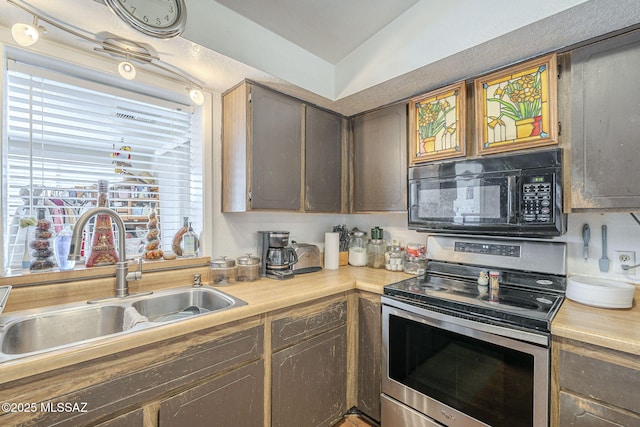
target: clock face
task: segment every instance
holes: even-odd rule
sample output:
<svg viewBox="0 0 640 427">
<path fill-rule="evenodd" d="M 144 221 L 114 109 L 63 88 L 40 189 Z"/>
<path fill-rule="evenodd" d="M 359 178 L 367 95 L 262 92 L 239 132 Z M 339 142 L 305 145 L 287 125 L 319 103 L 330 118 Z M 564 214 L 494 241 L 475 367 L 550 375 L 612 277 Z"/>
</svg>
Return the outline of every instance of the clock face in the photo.
<svg viewBox="0 0 640 427">
<path fill-rule="evenodd" d="M 151 36 L 161 38 L 168 38 L 177 36 L 182 33 L 186 19 L 186 10 L 184 0 L 104 0 L 114 13 L 132 27 L 138 31 Z"/>
</svg>

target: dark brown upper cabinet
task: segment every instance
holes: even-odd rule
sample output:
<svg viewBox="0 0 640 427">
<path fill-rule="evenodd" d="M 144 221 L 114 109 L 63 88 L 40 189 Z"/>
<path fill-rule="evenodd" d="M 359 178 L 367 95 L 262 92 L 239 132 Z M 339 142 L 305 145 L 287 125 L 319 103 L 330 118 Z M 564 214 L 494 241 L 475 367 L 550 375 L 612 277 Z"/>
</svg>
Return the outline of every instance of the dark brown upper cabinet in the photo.
<svg viewBox="0 0 640 427">
<path fill-rule="evenodd" d="M 222 183 L 222 212 L 241 212 L 266 210 L 341 213 L 346 203 L 344 199 L 343 140 L 344 119 L 340 116 L 306 104 L 297 99 L 255 84 L 244 82 L 223 94 Z"/>
<path fill-rule="evenodd" d="M 407 207 L 407 103 L 401 103 L 363 114 L 352 119 L 353 144 L 352 173 L 353 182 L 352 191 L 352 212 L 406 211 Z"/>
<path fill-rule="evenodd" d="M 571 209 L 601 209 L 626 210 L 640 208 L 640 175 L 638 141 L 640 130 L 640 82 L 638 78 L 640 66 L 640 30 L 628 33 L 584 46 L 570 52 L 571 63 L 569 100 L 570 126 L 566 135 L 571 140 Z"/>
</svg>

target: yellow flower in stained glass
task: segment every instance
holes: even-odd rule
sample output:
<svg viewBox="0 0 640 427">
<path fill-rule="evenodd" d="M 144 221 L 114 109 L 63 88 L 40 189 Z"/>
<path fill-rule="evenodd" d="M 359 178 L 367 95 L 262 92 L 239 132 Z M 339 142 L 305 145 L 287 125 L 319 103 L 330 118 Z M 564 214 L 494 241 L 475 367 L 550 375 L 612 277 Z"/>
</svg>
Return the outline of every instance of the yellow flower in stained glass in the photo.
<svg viewBox="0 0 640 427">
<path fill-rule="evenodd" d="M 542 99 L 541 94 L 542 74 L 548 72 L 545 64 L 529 73 L 500 84 L 498 88 L 495 90 L 492 98 L 487 98 L 487 102 L 496 102 L 500 104 L 500 115 L 496 118 L 508 117 L 516 121 L 528 118 L 533 118 L 542 115 Z M 484 87 L 487 88 L 486 82 Z"/>
</svg>

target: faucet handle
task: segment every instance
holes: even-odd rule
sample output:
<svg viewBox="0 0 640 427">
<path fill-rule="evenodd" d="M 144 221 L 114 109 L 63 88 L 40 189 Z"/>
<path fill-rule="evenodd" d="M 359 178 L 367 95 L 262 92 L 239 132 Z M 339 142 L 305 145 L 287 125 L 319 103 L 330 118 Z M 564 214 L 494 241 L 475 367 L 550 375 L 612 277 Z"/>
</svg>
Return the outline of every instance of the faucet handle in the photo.
<svg viewBox="0 0 640 427">
<path fill-rule="evenodd" d="M 142 272 L 143 260 L 140 256 L 137 260 L 138 267 L 136 271 L 130 272 L 127 275 L 127 281 L 131 281 L 140 280 L 142 277 Z"/>
</svg>

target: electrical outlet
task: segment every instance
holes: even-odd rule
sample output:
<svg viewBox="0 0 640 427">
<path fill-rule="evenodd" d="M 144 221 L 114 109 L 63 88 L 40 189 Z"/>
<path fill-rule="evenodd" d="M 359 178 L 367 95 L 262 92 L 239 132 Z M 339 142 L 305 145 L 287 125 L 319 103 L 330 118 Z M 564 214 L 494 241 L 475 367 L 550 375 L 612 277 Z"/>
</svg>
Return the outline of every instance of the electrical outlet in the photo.
<svg viewBox="0 0 640 427">
<path fill-rule="evenodd" d="M 636 258 L 635 251 L 620 251 L 616 250 L 614 253 L 614 272 L 624 274 L 634 274 L 635 267 L 628 270 L 623 270 L 622 265 L 631 266 L 636 264 Z"/>
</svg>

